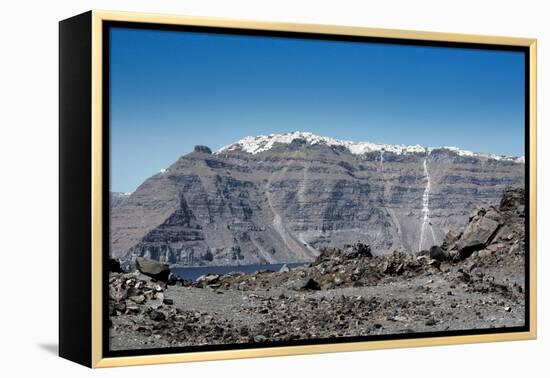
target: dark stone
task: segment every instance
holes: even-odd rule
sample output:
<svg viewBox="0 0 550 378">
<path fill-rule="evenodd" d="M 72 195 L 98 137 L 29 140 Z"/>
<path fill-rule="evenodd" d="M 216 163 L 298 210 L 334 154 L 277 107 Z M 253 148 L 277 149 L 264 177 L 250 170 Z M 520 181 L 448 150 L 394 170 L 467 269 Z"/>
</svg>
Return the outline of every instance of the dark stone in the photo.
<svg viewBox="0 0 550 378">
<path fill-rule="evenodd" d="M 435 326 L 437 323 L 435 319 L 431 318 L 432 319 L 428 319 L 425 323 L 426 326 Z"/>
<path fill-rule="evenodd" d="M 471 278 L 471 276 L 467 273 L 465 272 L 461 269 L 459 269 L 458 274 L 458 278 L 462 281 L 466 283 L 470 282 Z"/>
<path fill-rule="evenodd" d="M 210 148 L 206 146 L 202 145 L 196 145 L 194 148 L 194 152 L 196 152 L 208 154 L 212 154 L 212 152 Z"/>
<path fill-rule="evenodd" d="M 321 290 L 321 288 L 318 282 L 311 278 L 307 280 L 307 282 L 300 288 L 303 290 Z"/>
<path fill-rule="evenodd" d="M 152 310 L 149 314 L 149 316 L 152 320 L 157 321 L 161 321 L 166 319 L 166 316 L 161 312 L 156 310 Z"/>
<path fill-rule="evenodd" d="M 109 272 L 118 273 L 122 273 L 124 272 L 121 267 L 120 263 L 117 259 L 111 258 L 109 258 L 108 263 L 108 270 Z"/>
<path fill-rule="evenodd" d="M 245 326 L 244 326 L 240 328 L 239 333 L 242 336 L 247 336 L 249 335 L 249 331 L 247 327 Z"/>
<path fill-rule="evenodd" d="M 121 312 L 125 312 L 126 310 L 126 306 L 125 302 L 118 302 L 113 305 L 114 309 Z"/>
<path fill-rule="evenodd" d="M 370 246 L 362 243 L 357 243 L 355 247 L 356 248 L 359 255 L 359 256 L 364 257 L 369 257 L 369 258 L 373 257 Z"/>
<path fill-rule="evenodd" d="M 166 282 L 168 286 L 169 285 L 173 286 L 176 285 L 178 283 L 179 279 L 177 276 L 172 273 L 170 273 Z"/>
<path fill-rule="evenodd" d="M 431 246 L 429 254 L 430 258 L 439 261 L 444 261 L 448 260 L 449 256 L 441 247 L 437 246 Z"/>
<path fill-rule="evenodd" d="M 359 242 L 354 245 L 348 245 L 344 246 L 343 253 L 344 257 L 347 259 L 353 259 L 361 257 L 372 257 L 371 249 L 370 246 Z"/>
<path fill-rule="evenodd" d="M 169 305 L 173 305 L 174 303 L 175 302 L 171 299 L 166 298 L 164 299 L 163 300 L 163 304 Z"/>
<path fill-rule="evenodd" d="M 142 273 L 148 276 L 158 280 L 167 282 L 170 275 L 170 270 L 168 265 L 157 261 L 147 259 L 140 257 L 136 257 L 136 268 Z"/>
</svg>

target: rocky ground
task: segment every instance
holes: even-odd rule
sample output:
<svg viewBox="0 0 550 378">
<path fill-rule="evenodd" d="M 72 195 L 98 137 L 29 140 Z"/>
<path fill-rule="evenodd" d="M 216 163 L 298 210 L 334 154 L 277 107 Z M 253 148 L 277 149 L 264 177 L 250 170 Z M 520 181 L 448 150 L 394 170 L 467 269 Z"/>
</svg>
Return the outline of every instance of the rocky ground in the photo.
<svg viewBox="0 0 550 378">
<path fill-rule="evenodd" d="M 523 189 L 507 189 L 499 206 L 475 209 L 463 231 L 450 231 L 442 245 L 414 254 L 395 253 L 384 256 L 373 256 L 368 246 L 361 244 L 339 248 L 328 248 L 310 265 L 294 269 L 282 268 L 280 272 L 261 271 L 254 274 L 211 275 L 202 277 L 194 283 L 182 280 L 170 274 L 167 266 L 146 259 L 137 259 L 135 272 L 123 272 L 112 262 L 109 287 L 110 343 L 113 350 L 220 344 L 251 343 L 339 337 L 512 327 L 525 325 L 525 263 L 524 194 Z"/>
</svg>

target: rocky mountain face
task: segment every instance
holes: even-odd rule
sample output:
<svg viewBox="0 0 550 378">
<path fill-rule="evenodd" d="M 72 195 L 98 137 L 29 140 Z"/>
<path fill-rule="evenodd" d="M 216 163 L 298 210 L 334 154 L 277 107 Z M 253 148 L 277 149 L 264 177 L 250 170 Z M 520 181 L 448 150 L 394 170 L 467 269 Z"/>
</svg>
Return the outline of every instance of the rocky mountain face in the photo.
<svg viewBox="0 0 550 378">
<path fill-rule="evenodd" d="M 480 154 L 449 147 L 429 148 L 340 141 L 307 133 L 291 133 L 243 139 L 214 153 L 208 147 L 199 146 L 166 169 L 148 179 L 120 205 L 111 210 L 111 256 L 129 261 L 139 256 L 179 265 L 237 265 L 285 262 L 314 261 L 322 248 L 360 242 L 370 245 L 373 254 L 385 254 L 396 250 L 410 253 L 428 249 L 443 242 L 445 235 L 452 229 L 459 229 L 468 222 L 471 211 L 477 206 L 486 206 L 498 202 L 506 186 L 523 187 L 525 168 L 523 159 Z"/>
<path fill-rule="evenodd" d="M 111 192 L 110 195 L 110 206 L 112 209 L 117 207 L 121 205 L 130 195 L 132 193 L 122 192 Z"/>
</svg>

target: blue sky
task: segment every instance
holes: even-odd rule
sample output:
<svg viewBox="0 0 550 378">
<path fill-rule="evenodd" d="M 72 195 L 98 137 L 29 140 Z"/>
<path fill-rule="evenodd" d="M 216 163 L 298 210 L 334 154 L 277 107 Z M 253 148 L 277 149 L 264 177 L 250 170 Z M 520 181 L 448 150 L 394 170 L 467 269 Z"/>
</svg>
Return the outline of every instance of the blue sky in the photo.
<svg viewBox="0 0 550 378">
<path fill-rule="evenodd" d="M 452 145 L 475 151 L 509 155 L 524 155 L 524 62 L 522 53 L 483 50 L 275 38 L 113 28 L 110 35 L 111 185 L 112 191 L 133 191 L 147 178 L 191 151 L 196 144 L 207 145 L 214 150 L 248 135 L 279 133 L 299 130 L 342 139 L 400 144 L 420 144 L 426 146 Z"/>
</svg>

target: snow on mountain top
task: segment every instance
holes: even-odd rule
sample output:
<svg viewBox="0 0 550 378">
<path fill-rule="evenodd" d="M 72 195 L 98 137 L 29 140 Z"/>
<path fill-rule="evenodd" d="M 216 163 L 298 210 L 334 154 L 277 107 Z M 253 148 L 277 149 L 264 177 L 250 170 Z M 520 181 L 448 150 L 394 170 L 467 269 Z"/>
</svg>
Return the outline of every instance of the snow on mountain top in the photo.
<svg viewBox="0 0 550 378">
<path fill-rule="evenodd" d="M 253 137 L 249 136 L 245 137 L 234 143 L 222 148 L 215 153 L 220 153 L 230 151 L 241 150 L 251 154 L 256 154 L 270 150 L 276 143 L 289 144 L 296 139 L 301 139 L 312 145 L 319 144 L 325 144 L 331 146 L 341 146 L 346 148 L 353 154 L 360 155 L 371 152 L 390 152 L 395 154 L 424 153 L 429 153 L 436 149 L 445 149 L 453 152 L 461 156 L 484 157 L 497 160 L 513 161 L 519 163 L 524 163 L 524 157 L 512 157 L 489 154 L 477 153 L 466 150 L 462 150 L 457 147 L 448 146 L 436 147 L 425 147 L 418 145 L 405 145 L 379 144 L 368 142 L 359 142 L 339 140 L 334 138 L 329 137 L 319 136 L 309 132 L 302 132 L 297 131 L 289 133 L 279 134 L 261 135 Z"/>
</svg>

